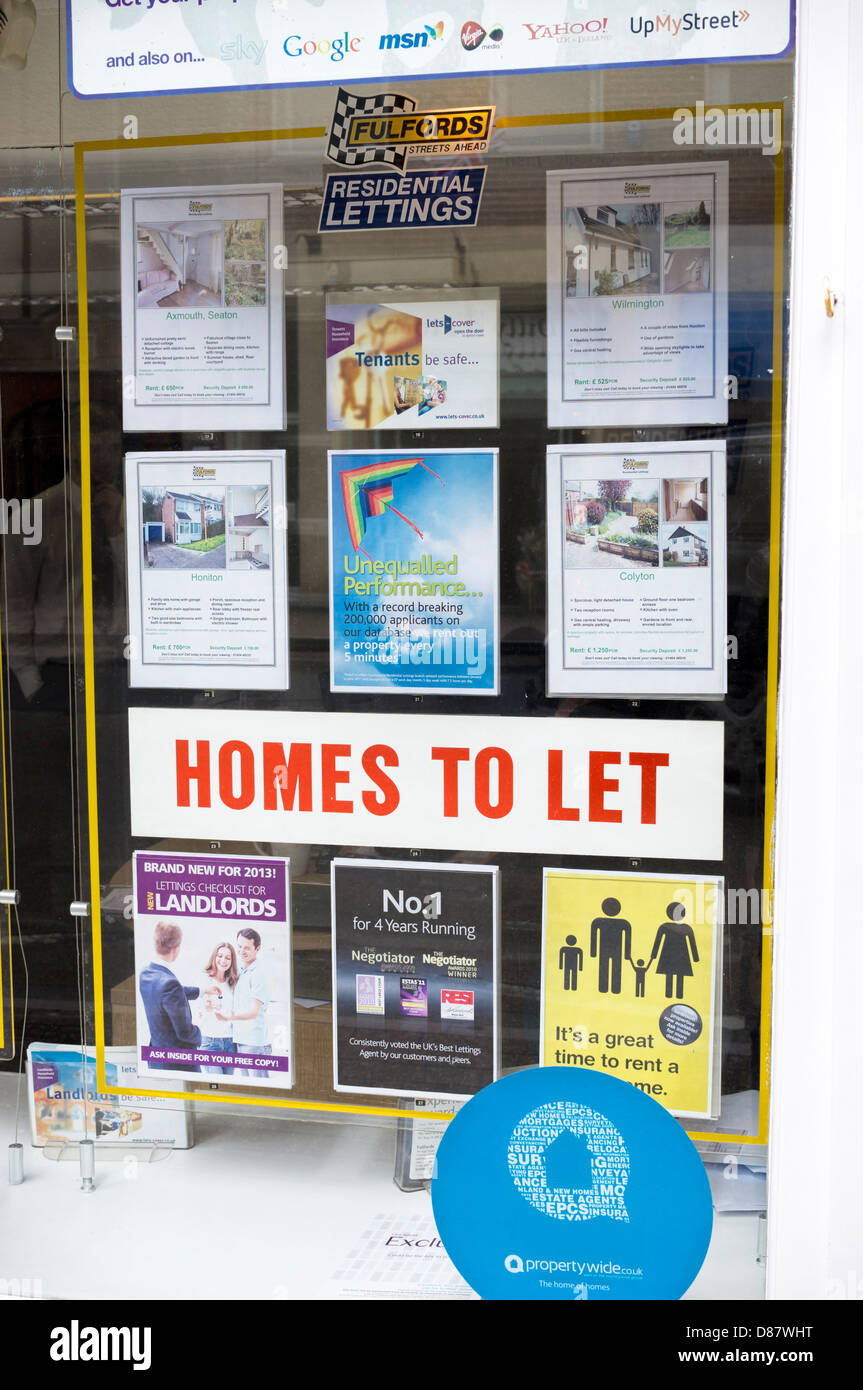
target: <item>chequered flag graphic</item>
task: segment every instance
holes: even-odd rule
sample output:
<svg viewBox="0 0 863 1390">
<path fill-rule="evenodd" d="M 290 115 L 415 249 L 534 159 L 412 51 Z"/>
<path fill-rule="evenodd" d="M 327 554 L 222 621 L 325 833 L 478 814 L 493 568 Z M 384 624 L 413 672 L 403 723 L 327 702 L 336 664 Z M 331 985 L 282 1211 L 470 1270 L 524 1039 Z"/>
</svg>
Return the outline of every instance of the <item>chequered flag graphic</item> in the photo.
<svg viewBox="0 0 863 1390">
<path fill-rule="evenodd" d="M 340 88 L 338 92 L 327 152 L 329 158 L 341 164 L 352 166 L 376 163 L 383 163 L 400 170 L 404 169 L 407 157 L 406 149 L 383 145 L 361 149 L 348 146 L 347 142 L 352 120 L 355 116 L 381 116 L 414 112 L 417 104 L 415 100 L 406 96 L 388 93 L 365 97 L 355 96 Z"/>
</svg>

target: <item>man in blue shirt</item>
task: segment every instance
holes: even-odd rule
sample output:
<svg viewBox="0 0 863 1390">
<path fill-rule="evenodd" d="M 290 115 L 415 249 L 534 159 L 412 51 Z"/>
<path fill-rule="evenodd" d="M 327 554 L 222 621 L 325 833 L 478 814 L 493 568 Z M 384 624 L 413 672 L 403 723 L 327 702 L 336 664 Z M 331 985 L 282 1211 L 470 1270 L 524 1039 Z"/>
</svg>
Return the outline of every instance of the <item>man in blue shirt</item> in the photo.
<svg viewBox="0 0 863 1390">
<path fill-rule="evenodd" d="M 237 954 L 240 966 L 240 974 L 234 989 L 233 1006 L 231 1014 L 233 1040 L 238 1054 L 272 1055 L 272 1046 L 269 1039 L 267 1011 L 270 1000 L 269 985 L 265 970 L 258 958 L 261 945 L 261 936 L 253 927 L 240 928 L 237 937 Z M 249 1076 L 269 1076 L 270 1072 L 262 1067 L 238 1067 L 235 1072 Z"/>
</svg>

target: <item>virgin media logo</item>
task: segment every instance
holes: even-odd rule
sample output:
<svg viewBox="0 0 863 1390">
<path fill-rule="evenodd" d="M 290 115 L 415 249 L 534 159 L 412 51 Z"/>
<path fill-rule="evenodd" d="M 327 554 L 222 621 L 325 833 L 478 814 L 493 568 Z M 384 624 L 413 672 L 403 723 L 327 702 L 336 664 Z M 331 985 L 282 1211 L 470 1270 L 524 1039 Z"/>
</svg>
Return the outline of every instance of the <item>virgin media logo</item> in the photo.
<svg viewBox="0 0 863 1390">
<path fill-rule="evenodd" d="M 499 26 L 495 26 L 488 30 L 475 21 L 466 21 L 462 28 L 460 37 L 463 48 L 468 51 L 472 51 L 478 48 L 488 39 L 490 47 L 499 45 L 503 37 L 503 29 Z"/>
</svg>

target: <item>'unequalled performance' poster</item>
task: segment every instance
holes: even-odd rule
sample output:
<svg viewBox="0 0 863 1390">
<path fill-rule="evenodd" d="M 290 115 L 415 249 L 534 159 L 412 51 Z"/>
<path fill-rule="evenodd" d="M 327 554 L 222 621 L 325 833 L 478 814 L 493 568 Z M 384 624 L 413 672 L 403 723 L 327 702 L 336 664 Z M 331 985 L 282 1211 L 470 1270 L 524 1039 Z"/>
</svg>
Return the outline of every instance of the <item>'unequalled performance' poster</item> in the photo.
<svg viewBox="0 0 863 1390">
<path fill-rule="evenodd" d="M 557 170 L 547 174 L 548 284 L 548 422 L 551 427 L 726 423 L 729 414 L 724 383 L 727 371 L 728 163 L 697 163 L 622 168 Z"/>
<path fill-rule="evenodd" d="M 281 858 L 149 850 L 134 853 L 134 917 L 138 1075 L 158 1087 L 167 1078 L 235 1086 L 290 1088 L 294 1084 L 289 860 Z"/>
<path fill-rule="evenodd" d="M 333 954 L 334 1085 L 337 1091 L 446 1098 L 468 1098 L 497 1077 L 497 975 L 498 869 L 486 866 L 334 858 L 331 870 Z"/>
<path fill-rule="evenodd" d="M 540 1063 L 603 1071 L 636 1085 L 676 1115 L 717 1117 L 719 1104 L 721 937 L 724 879 L 617 873 L 605 874 L 548 868 L 544 872 L 544 895 Z"/>
<path fill-rule="evenodd" d="M 285 378 L 283 276 L 277 251 L 283 243 L 283 190 L 279 184 L 124 190 L 121 194 L 121 247 L 124 404 L 123 424 L 126 431 L 285 429 Z"/>
<path fill-rule="evenodd" d="M 283 690 L 288 687 L 285 466 L 285 451 L 264 451 L 131 454 L 126 456 L 127 559 L 130 626 L 130 684 L 134 687 Z"/>
<path fill-rule="evenodd" d="M 499 303 L 497 290 L 472 289 L 470 299 L 460 298 L 457 292 L 439 291 L 433 300 L 419 302 L 398 300 L 381 303 L 367 295 L 329 295 L 326 310 L 326 367 L 327 427 L 332 430 L 387 429 L 453 429 L 498 427 L 499 371 L 498 363 Z"/>
<path fill-rule="evenodd" d="M 551 695 L 663 695 L 719 698 L 726 690 L 726 590 L 725 441 L 688 441 L 638 445 L 601 444 L 549 449 L 547 463 L 548 606 L 547 689 Z"/>
<path fill-rule="evenodd" d="M 496 450 L 333 451 L 329 454 L 331 689 L 337 691 L 391 690 L 413 693 L 493 695 L 498 692 L 498 459 Z"/>
</svg>

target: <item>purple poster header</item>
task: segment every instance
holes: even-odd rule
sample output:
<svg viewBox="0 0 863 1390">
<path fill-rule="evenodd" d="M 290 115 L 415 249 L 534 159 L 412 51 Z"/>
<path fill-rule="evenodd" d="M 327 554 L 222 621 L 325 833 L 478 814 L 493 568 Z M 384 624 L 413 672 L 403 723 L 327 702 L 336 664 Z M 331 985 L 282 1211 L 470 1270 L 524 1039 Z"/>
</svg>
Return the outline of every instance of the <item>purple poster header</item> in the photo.
<svg viewBox="0 0 863 1390">
<path fill-rule="evenodd" d="M 277 858 L 144 851 L 135 853 L 135 911 L 140 915 L 207 918 L 228 921 L 236 928 L 245 925 L 287 922 L 288 909 L 287 861 Z"/>
</svg>

